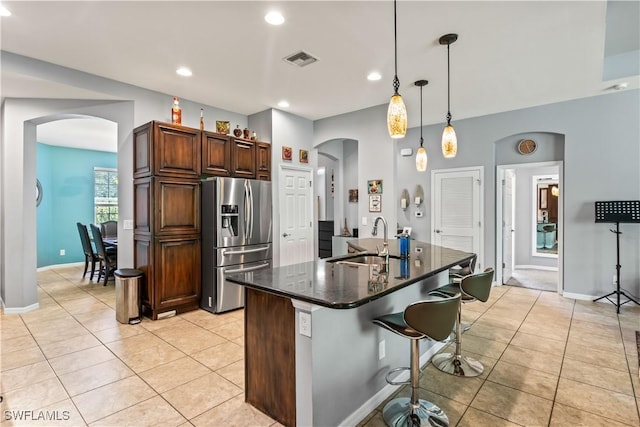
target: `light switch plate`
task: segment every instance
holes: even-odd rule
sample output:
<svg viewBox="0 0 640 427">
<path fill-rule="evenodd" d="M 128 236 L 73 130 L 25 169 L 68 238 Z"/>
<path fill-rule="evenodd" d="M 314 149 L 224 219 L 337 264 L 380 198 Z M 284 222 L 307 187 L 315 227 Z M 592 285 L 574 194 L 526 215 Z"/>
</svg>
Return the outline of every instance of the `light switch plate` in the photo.
<svg viewBox="0 0 640 427">
<path fill-rule="evenodd" d="M 364 216 L 362 218 L 362 225 L 365 226 L 366 226 L 368 221 L 367 222 L 367 218 L 368 217 Z"/>
<path fill-rule="evenodd" d="M 123 229 L 133 229 L 133 220 L 124 220 L 123 223 Z"/>
</svg>

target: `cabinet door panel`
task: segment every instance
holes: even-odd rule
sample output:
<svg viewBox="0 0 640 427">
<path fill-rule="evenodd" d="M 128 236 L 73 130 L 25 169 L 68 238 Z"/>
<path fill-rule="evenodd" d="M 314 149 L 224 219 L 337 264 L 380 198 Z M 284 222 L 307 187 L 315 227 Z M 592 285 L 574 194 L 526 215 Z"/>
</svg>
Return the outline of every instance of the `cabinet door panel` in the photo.
<svg viewBox="0 0 640 427">
<path fill-rule="evenodd" d="M 240 140 L 232 138 L 232 172 L 231 170 L 232 176 L 251 179 L 255 177 L 255 145 L 253 141 Z"/>
<path fill-rule="evenodd" d="M 202 173 L 205 174 L 219 176 L 231 176 L 231 145 L 229 137 L 209 132 L 204 132 L 202 144 Z"/>
<path fill-rule="evenodd" d="M 258 142 L 256 146 L 256 179 L 271 180 L 271 145 L 263 142 Z"/>
<path fill-rule="evenodd" d="M 161 123 L 156 123 L 154 129 L 154 145 L 153 149 L 154 159 L 154 175 L 160 175 L 190 178 L 199 178 L 201 171 L 201 132 L 195 129 Z"/>
<path fill-rule="evenodd" d="M 201 280 L 200 255 L 201 247 L 199 235 L 191 238 L 158 238 L 155 244 L 155 277 L 156 281 L 155 298 L 155 307 L 160 310 L 167 307 L 193 303 L 198 305 L 200 292 Z"/>
<path fill-rule="evenodd" d="M 154 232 L 161 235 L 170 234 L 200 233 L 200 181 L 188 181 L 169 178 L 154 177 L 153 181 L 155 205 L 154 208 Z"/>
</svg>

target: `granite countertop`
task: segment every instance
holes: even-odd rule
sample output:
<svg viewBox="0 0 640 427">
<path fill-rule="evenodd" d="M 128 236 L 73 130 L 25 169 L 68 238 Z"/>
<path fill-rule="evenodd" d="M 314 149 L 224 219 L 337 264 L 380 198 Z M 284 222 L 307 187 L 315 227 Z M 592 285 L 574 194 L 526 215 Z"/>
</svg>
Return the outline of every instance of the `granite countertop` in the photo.
<svg viewBox="0 0 640 427">
<path fill-rule="evenodd" d="M 411 245 L 411 255 L 408 261 L 390 257 L 388 272 L 380 271 L 381 264 L 365 265 L 342 264 L 331 261 L 348 260 L 353 254 L 269 269 L 259 270 L 246 274 L 241 273 L 227 276 L 227 280 L 255 289 L 322 306 L 337 309 L 346 309 L 358 307 L 428 277 L 435 275 L 471 258 L 473 254 L 412 240 Z M 375 238 L 352 239 L 348 242 L 350 246 L 365 253 L 376 254 L 376 246 L 383 248 L 383 239 Z M 389 252 L 392 257 L 399 255 L 398 240 L 392 238 L 389 242 Z"/>
</svg>

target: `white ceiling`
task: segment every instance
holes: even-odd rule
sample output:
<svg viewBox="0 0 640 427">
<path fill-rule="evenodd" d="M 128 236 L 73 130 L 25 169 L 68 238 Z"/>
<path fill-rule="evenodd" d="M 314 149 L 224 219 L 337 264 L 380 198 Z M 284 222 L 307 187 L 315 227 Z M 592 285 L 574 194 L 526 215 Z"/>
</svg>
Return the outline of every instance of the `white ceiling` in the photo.
<svg viewBox="0 0 640 427">
<path fill-rule="evenodd" d="M 393 92 L 393 1 L 226 1 L 56 2 L 11 1 L 2 3 L 14 14 L 1 20 L 1 49 L 247 115 L 275 107 L 280 99 L 288 99 L 291 113 L 314 120 L 386 103 Z M 622 80 L 629 82 L 629 88 L 640 87 L 638 75 L 614 81 L 601 80 L 606 49 L 618 54 L 639 49 L 639 16 L 629 19 L 628 5 L 637 6 L 638 1 L 618 2 L 616 37 L 606 28 L 607 2 L 601 1 L 399 1 L 397 6 L 398 26 L 398 73 L 412 128 L 420 123 L 419 89 L 412 84 L 416 79 L 430 80 L 424 90 L 424 124 L 441 123 L 445 120 L 447 96 L 446 47 L 438 45 L 438 37 L 449 32 L 459 33 L 459 40 L 451 46 L 451 109 L 454 120 L 602 94 Z M 105 94 L 2 72 L 2 97 L 105 98 Z M 318 57 L 319 61 L 302 69 L 284 62 L 282 58 L 302 49 Z M 277 28 L 266 24 L 262 16 L 271 9 L 281 10 L 287 21 Z M 194 76 L 185 79 L 174 74 L 178 65 L 191 67 Z M 384 76 L 377 82 L 366 81 L 366 75 L 375 69 Z"/>
</svg>

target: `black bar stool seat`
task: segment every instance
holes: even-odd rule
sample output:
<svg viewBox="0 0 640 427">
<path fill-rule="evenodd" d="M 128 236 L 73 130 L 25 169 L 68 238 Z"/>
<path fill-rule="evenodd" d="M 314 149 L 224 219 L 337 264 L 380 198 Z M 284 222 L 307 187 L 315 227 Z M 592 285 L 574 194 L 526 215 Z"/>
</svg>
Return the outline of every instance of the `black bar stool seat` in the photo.
<svg viewBox="0 0 640 427">
<path fill-rule="evenodd" d="M 391 400 L 385 406 L 383 410 L 383 416 L 385 423 L 389 426 L 449 426 L 448 418 L 442 409 L 431 402 L 418 398 L 420 368 L 419 363 L 419 340 L 425 338 L 440 341 L 447 339 L 454 325 L 460 302 L 460 294 L 446 298 L 438 297 L 410 304 L 403 312 L 384 315 L 374 319 L 373 323 L 410 340 L 410 369 L 405 367 L 392 369 L 387 375 L 386 379 L 391 385 L 411 384 L 411 398 L 402 397 Z M 395 382 L 389 379 L 389 375 L 401 370 L 410 370 L 410 380 L 406 382 Z"/>
<path fill-rule="evenodd" d="M 430 292 L 430 295 L 443 296 L 449 296 L 457 292 L 461 292 L 461 297 L 458 309 L 456 325 L 456 346 L 455 353 L 446 353 L 436 354 L 432 359 L 432 364 L 441 371 L 458 376 L 472 377 L 480 375 L 484 370 L 483 365 L 477 360 L 462 355 L 462 334 L 461 311 L 462 303 L 474 302 L 478 300 L 484 302 L 488 300 L 490 293 L 494 272 L 493 268 L 487 268 L 484 272 L 463 277 L 459 283 L 451 283 L 447 285 Z"/>
</svg>

